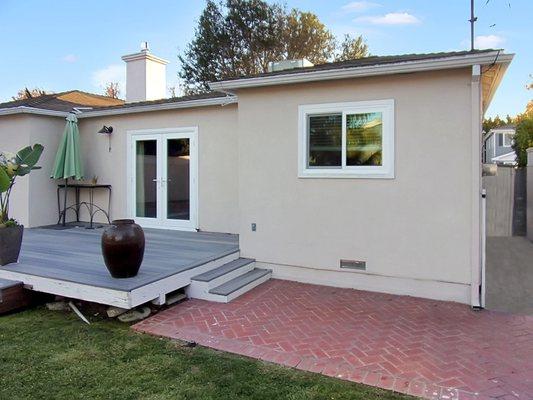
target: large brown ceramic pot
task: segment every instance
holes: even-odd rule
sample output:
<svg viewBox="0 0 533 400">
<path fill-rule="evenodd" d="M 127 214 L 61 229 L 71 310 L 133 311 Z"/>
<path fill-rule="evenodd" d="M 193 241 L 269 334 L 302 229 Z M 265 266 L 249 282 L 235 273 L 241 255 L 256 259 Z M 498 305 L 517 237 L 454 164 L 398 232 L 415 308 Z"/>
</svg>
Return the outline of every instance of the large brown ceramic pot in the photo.
<svg viewBox="0 0 533 400">
<path fill-rule="evenodd" d="M 105 263 L 111 275 L 115 278 L 128 278 L 136 276 L 143 260 L 145 245 L 145 240 L 144 233 L 141 227 L 132 220 L 129 219 L 113 220 L 111 224 L 103 233 L 101 242 L 103 255 Z"/>
</svg>

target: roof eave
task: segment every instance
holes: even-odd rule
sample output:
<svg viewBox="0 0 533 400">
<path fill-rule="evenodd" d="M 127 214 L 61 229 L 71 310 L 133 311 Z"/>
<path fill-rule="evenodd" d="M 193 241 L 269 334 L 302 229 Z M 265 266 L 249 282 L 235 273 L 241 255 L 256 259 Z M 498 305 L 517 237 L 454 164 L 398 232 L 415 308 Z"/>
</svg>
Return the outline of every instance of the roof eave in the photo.
<svg viewBox="0 0 533 400">
<path fill-rule="evenodd" d="M 123 108 L 99 110 L 97 109 L 90 111 L 83 111 L 77 114 L 77 118 L 87 118 L 112 115 L 118 115 L 136 113 L 167 110 L 191 108 L 210 106 L 221 105 L 222 106 L 232 104 L 237 102 L 237 96 L 227 96 L 225 97 L 193 100 L 171 103 L 165 103 L 149 105 L 127 107 Z M 66 112 L 42 109 L 24 106 L 0 109 L 0 115 L 30 114 L 60 117 L 65 117 L 70 113 Z"/>
<path fill-rule="evenodd" d="M 66 117 L 68 114 L 68 112 L 44 109 L 25 106 L 18 106 L 20 107 L 15 107 L 0 109 L 0 114 L 1 115 L 30 114 L 47 116 L 60 117 Z"/>
<path fill-rule="evenodd" d="M 265 76 L 253 78 L 246 78 L 209 83 L 210 89 L 221 91 L 235 90 L 247 88 L 319 81 L 396 74 L 467 67 L 474 65 L 484 65 L 496 63 L 505 63 L 509 64 L 514 55 L 512 54 L 503 54 L 499 51 L 479 53 L 433 59 L 406 61 L 395 63 L 334 69 Z"/>
<path fill-rule="evenodd" d="M 490 105 L 498 87 L 499 87 L 502 79 L 514 56 L 514 54 L 506 54 L 507 59 L 500 61 L 502 62 L 497 62 L 495 66 L 497 70 L 492 80 L 488 83 L 489 87 L 488 93 L 483 100 L 483 110 L 486 111 Z"/>
<path fill-rule="evenodd" d="M 225 97 L 220 97 L 194 100 L 168 103 L 164 103 L 149 105 L 135 106 L 113 109 L 87 111 L 78 115 L 78 118 L 88 118 L 104 116 L 119 115 L 146 112 L 180 109 L 213 106 L 219 105 L 223 106 L 235 103 L 238 101 L 237 96 L 227 96 Z"/>
</svg>

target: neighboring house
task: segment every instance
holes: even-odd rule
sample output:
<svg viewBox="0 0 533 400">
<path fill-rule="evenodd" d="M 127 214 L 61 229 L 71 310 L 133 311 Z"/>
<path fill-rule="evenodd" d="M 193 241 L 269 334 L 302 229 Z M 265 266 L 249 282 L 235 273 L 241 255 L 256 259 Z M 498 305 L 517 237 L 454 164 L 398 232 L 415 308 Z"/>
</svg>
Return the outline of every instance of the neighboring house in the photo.
<svg viewBox="0 0 533 400">
<path fill-rule="evenodd" d="M 505 125 L 490 130 L 484 137 L 484 163 L 492 163 L 506 165 L 516 165 L 516 154 L 512 148 L 515 132 L 515 125 Z"/>
<path fill-rule="evenodd" d="M 238 233 L 242 257 L 256 258 L 258 264 L 272 269 L 275 278 L 456 301 L 479 306 L 482 271 L 481 190 L 482 116 L 513 56 L 498 50 L 377 57 L 279 71 L 212 83 L 213 93 L 164 99 L 164 61 L 145 51 L 122 58 L 127 62 L 127 103 L 82 110 L 78 115 L 86 177 L 99 176 L 99 182 L 113 185 L 111 211 L 113 218 L 132 217 L 146 227 Z M 22 106 L 0 105 L 0 147 L 13 151 L 28 143 L 44 143 L 43 169 L 18 182 L 15 195 L 13 214 L 29 227 L 57 222 L 56 183 L 48 178 L 68 109 L 48 109 L 46 104 Z M 107 137 L 97 133 L 104 125 L 113 127 L 110 151 Z"/>
</svg>

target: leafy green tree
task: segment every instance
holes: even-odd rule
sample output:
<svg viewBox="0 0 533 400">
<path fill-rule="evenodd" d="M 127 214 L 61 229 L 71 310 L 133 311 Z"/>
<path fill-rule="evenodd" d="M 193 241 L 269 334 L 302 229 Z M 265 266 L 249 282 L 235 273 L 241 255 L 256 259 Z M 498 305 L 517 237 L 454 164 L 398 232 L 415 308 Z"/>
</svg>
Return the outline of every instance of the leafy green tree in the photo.
<svg viewBox="0 0 533 400">
<path fill-rule="evenodd" d="M 513 149 L 517 155 L 518 166 L 527 166 L 527 148 L 533 147 L 533 100 L 530 100 L 526 106 L 524 113 L 520 114 L 516 117 L 517 126 L 513 145 Z M 529 90 L 533 90 L 533 82 L 525 86 Z"/>
<path fill-rule="evenodd" d="M 516 129 L 516 133 L 514 139 L 513 148 L 517 156 L 518 166 L 522 167 L 527 165 L 527 148 L 533 147 L 533 115 L 529 115 L 522 119 L 518 124 Z"/>
<path fill-rule="evenodd" d="M 356 59 L 369 56 L 368 46 L 361 35 L 354 37 L 348 34 L 346 34 L 341 42 L 339 43 L 337 53 L 335 57 L 335 61 L 343 61 Z"/>
<path fill-rule="evenodd" d="M 515 122 L 513 118 L 511 116 L 507 115 L 505 119 L 500 118 L 498 114 L 494 118 L 488 117 L 490 118 L 485 118 L 483 122 L 483 130 L 484 132 L 488 132 L 492 129 L 506 125 L 509 125 L 514 123 Z"/>
<path fill-rule="evenodd" d="M 193 39 L 178 57 L 181 67 L 179 75 L 183 82 L 186 94 L 208 90 L 208 82 L 230 78 L 267 72 L 269 62 L 285 59 L 295 59 L 306 58 L 317 64 L 336 59 L 358 58 L 368 54 L 368 49 L 362 37 L 352 38 L 346 36 L 338 48 L 336 38 L 319 19 L 315 14 L 294 9 L 289 12 L 281 5 L 260 0 L 226 0 L 222 2 L 208 0 L 198 22 Z"/>
<path fill-rule="evenodd" d="M 225 19 L 220 8 L 215 2 L 210 0 L 201 15 L 195 32 L 195 36 L 183 54 L 179 55 L 178 59 L 181 65 L 180 77 L 186 82 L 186 92 L 192 92 L 208 89 L 207 82 L 215 80 L 219 77 L 231 76 L 237 73 L 236 60 L 232 57 L 235 51 L 229 38 L 229 33 L 225 23 Z"/>
<path fill-rule="evenodd" d="M 280 43 L 281 47 L 286 46 L 285 50 L 282 55 L 289 59 L 300 59 L 305 58 L 315 64 L 326 63 L 335 50 L 336 45 L 334 36 L 319 19 L 315 14 L 308 12 L 303 12 L 294 8 L 286 17 L 286 24 L 284 28 L 284 35 L 283 39 L 284 43 Z"/>
</svg>

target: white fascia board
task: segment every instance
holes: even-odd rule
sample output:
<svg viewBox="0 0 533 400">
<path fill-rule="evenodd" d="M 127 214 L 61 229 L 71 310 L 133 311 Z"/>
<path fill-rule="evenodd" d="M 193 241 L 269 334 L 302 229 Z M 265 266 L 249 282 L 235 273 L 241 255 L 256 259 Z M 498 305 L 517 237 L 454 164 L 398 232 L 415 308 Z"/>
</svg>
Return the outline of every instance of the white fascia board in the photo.
<svg viewBox="0 0 533 400">
<path fill-rule="evenodd" d="M 496 63 L 510 63 L 515 54 L 503 54 L 497 51 L 487 53 L 473 54 L 435 59 L 419 60 L 361 67 L 356 67 L 315 71 L 287 74 L 273 75 L 216 82 L 209 83 L 210 89 L 219 91 L 255 87 L 319 81 L 360 77 L 406 73 L 458 68 L 467 67 L 474 65 L 484 65 Z"/>
<path fill-rule="evenodd" d="M 514 162 L 516 158 L 516 154 L 515 151 L 513 151 L 506 153 L 492 158 L 491 160 L 494 161 L 510 161 Z"/>
<path fill-rule="evenodd" d="M 42 115 L 47 116 L 64 117 L 68 116 L 68 112 L 59 111 L 43 109 L 24 106 L 20 106 L 18 107 L 14 107 L 10 108 L 0 109 L 0 115 L 27 114 Z"/>
<path fill-rule="evenodd" d="M 229 96 L 209 99 L 194 100 L 172 103 L 166 103 L 150 105 L 136 106 L 122 108 L 88 111 L 83 111 L 77 115 L 77 118 L 86 118 L 102 116 L 116 115 L 155 111 L 201 107 L 219 105 L 224 106 L 238 102 L 237 96 Z M 49 110 L 23 106 L 3 109 L 0 109 L 0 116 L 4 115 L 23 114 L 23 113 L 49 116 L 64 117 L 68 116 L 68 112 Z"/>
<path fill-rule="evenodd" d="M 230 96 L 226 97 L 222 97 L 178 102 L 170 103 L 164 103 L 149 105 L 135 106 L 112 109 L 86 111 L 76 116 L 79 118 L 87 118 L 103 116 L 128 114 L 132 113 L 136 113 L 167 110 L 180 109 L 200 107 L 220 105 L 221 106 L 237 103 L 238 99 L 237 96 Z"/>
</svg>

